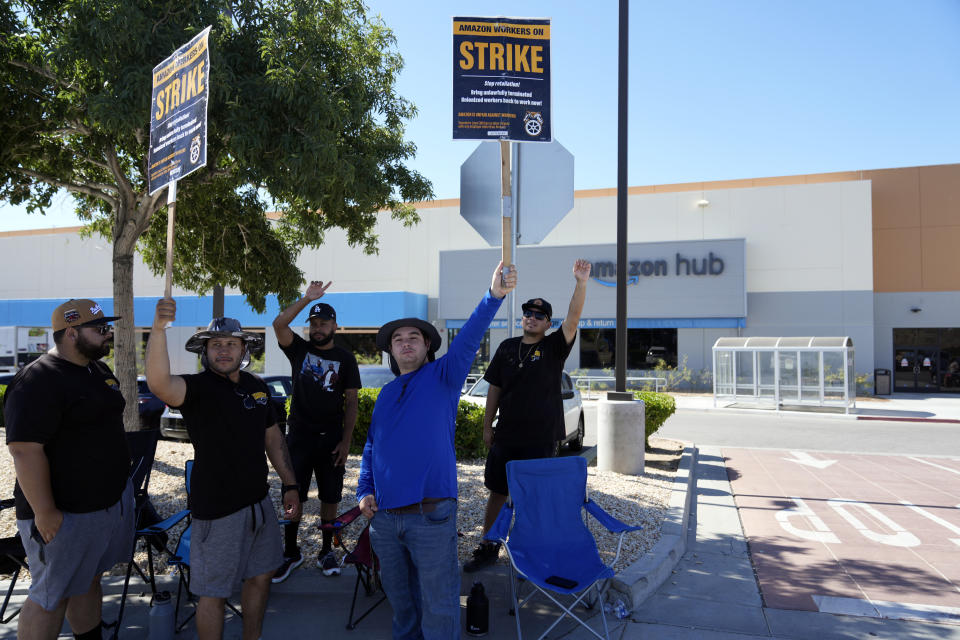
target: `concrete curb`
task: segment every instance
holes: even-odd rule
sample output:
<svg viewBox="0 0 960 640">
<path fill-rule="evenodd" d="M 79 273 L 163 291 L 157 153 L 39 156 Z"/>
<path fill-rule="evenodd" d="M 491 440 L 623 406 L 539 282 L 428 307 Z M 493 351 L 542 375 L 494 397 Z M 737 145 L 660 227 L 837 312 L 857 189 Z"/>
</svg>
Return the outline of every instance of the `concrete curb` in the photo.
<svg viewBox="0 0 960 640">
<path fill-rule="evenodd" d="M 648 597 L 654 593 L 669 576 L 686 551 L 687 535 L 694 492 L 695 468 L 698 450 L 693 444 L 685 447 L 675 478 L 671 496 L 661 529 L 661 537 L 651 550 L 630 566 L 623 570 L 614 577 L 607 597 L 612 600 L 621 597 L 629 610 L 634 610 Z"/>
</svg>

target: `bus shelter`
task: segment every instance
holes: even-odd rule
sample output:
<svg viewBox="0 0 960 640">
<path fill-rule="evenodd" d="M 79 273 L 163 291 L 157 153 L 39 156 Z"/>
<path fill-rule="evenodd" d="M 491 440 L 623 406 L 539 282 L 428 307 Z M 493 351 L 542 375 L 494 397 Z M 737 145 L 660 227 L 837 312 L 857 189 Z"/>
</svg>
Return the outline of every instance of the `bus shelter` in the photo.
<svg viewBox="0 0 960 640">
<path fill-rule="evenodd" d="M 714 407 L 719 403 L 747 403 L 771 406 L 779 411 L 783 405 L 800 405 L 843 408 L 846 414 L 855 405 L 856 385 L 854 362 L 854 348 L 850 337 L 722 337 L 713 346 Z"/>
</svg>

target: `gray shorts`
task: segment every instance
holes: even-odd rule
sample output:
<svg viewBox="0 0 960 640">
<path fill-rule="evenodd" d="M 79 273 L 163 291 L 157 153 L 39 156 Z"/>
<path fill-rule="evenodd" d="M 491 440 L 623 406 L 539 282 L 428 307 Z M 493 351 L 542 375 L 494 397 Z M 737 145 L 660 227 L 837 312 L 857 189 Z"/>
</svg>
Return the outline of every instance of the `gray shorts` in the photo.
<svg viewBox="0 0 960 640">
<path fill-rule="evenodd" d="M 227 516 L 212 520 L 193 519 L 191 538 L 190 563 L 190 591 L 195 595 L 228 599 L 239 588 L 242 580 L 274 571 L 283 562 L 281 541 L 282 537 L 275 508 L 268 494 L 264 499 L 257 504 L 245 507 Z"/>
<path fill-rule="evenodd" d="M 48 543 L 44 543 L 35 528 L 33 519 L 18 520 L 17 525 L 23 542 L 32 579 L 28 597 L 47 611 L 53 611 L 63 599 L 87 593 L 96 578 L 116 564 L 129 562 L 133 548 L 135 515 L 132 484 L 128 483 L 119 501 L 106 509 L 85 513 L 63 512 L 63 522 L 55 537 Z"/>
</svg>

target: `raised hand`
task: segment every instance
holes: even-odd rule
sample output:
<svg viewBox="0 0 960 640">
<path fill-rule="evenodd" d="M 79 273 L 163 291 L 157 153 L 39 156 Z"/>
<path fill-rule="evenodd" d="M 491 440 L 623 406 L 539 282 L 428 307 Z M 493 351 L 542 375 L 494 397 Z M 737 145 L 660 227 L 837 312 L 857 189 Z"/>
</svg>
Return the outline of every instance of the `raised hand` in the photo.
<svg viewBox="0 0 960 640">
<path fill-rule="evenodd" d="M 165 328 L 170 324 L 174 322 L 176 317 L 176 303 L 174 299 L 170 298 L 162 298 L 157 302 L 153 326 L 157 328 Z"/>
<path fill-rule="evenodd" d="M 324 285 L 323 281 L 311 281 L 310 285 L 307 288 L 304 297 L 313 300 L 318 299 L 324 295 L 326 290 L 333 284 L 331 280 Z"/>
<path fill-rule="evenodd" d="M 585 282 L 589 279 L 592 267 L 591 262 L 581 259 L 577 259 L 573 268 L 573 272 L 575 279 L 579 282 Z"/>
<path fill-rule="evenodd" d="M 498 298 L 503 298 L 517 286 L 517 269 L 516 265 L 512 265 L 507 273 L 504 269 L 502 260 L 494 270 L 491 286 L 491 293 Z"/>
</svg>

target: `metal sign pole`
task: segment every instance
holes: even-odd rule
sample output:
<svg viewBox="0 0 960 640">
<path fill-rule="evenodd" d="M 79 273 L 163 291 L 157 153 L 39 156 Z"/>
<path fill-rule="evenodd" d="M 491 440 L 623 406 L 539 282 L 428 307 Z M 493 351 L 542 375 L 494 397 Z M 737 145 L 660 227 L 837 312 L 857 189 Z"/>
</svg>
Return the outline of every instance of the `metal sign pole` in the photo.
<svg viewBox="0 0 960 640">
<path fill-rule="evenodd" d="M 515 233 L 514 229 L 515 219 L 513 212 L 513 203 L 511 177 L 511 145 L 509 141 L 500 139 L 501 179 L 501 199 L 502 231 L 501 238 L 503 273 L 509 272 L 513 264 L 513 254 Z M 508 333 L 508 337 L 513 337 L 513 326 L 514 320 L 512 303 L 511 299 Z"/>
<path fill-rule="evenodd" d="M 616 295 L 615 397 L 607 396 L 611 399 L 627 400 L 633 397 L 626 393 L 627 345 L 627 213 L 628 107 L 628 49 L 629 35 L 628 0 L 619 0 L 619 50 L 618 73 L 618 159 L 617 182 L 617 281 Z"/>
<path fill-rule="evenodd" d="M 514 154 L 512 172 L 512 193 L 513 197 L 512 202 L 513 207 L 512 214 L 511 241 L 512 251 L 515 263 L 517 258 L 518 248 L 519 210 L 520 171 L 519 160 L 521 144 L 512 145 Z M 516 290 L 510 292 L 509 327 L 508 337 L 514 337 L 517 317 Z"/>
</svg>

